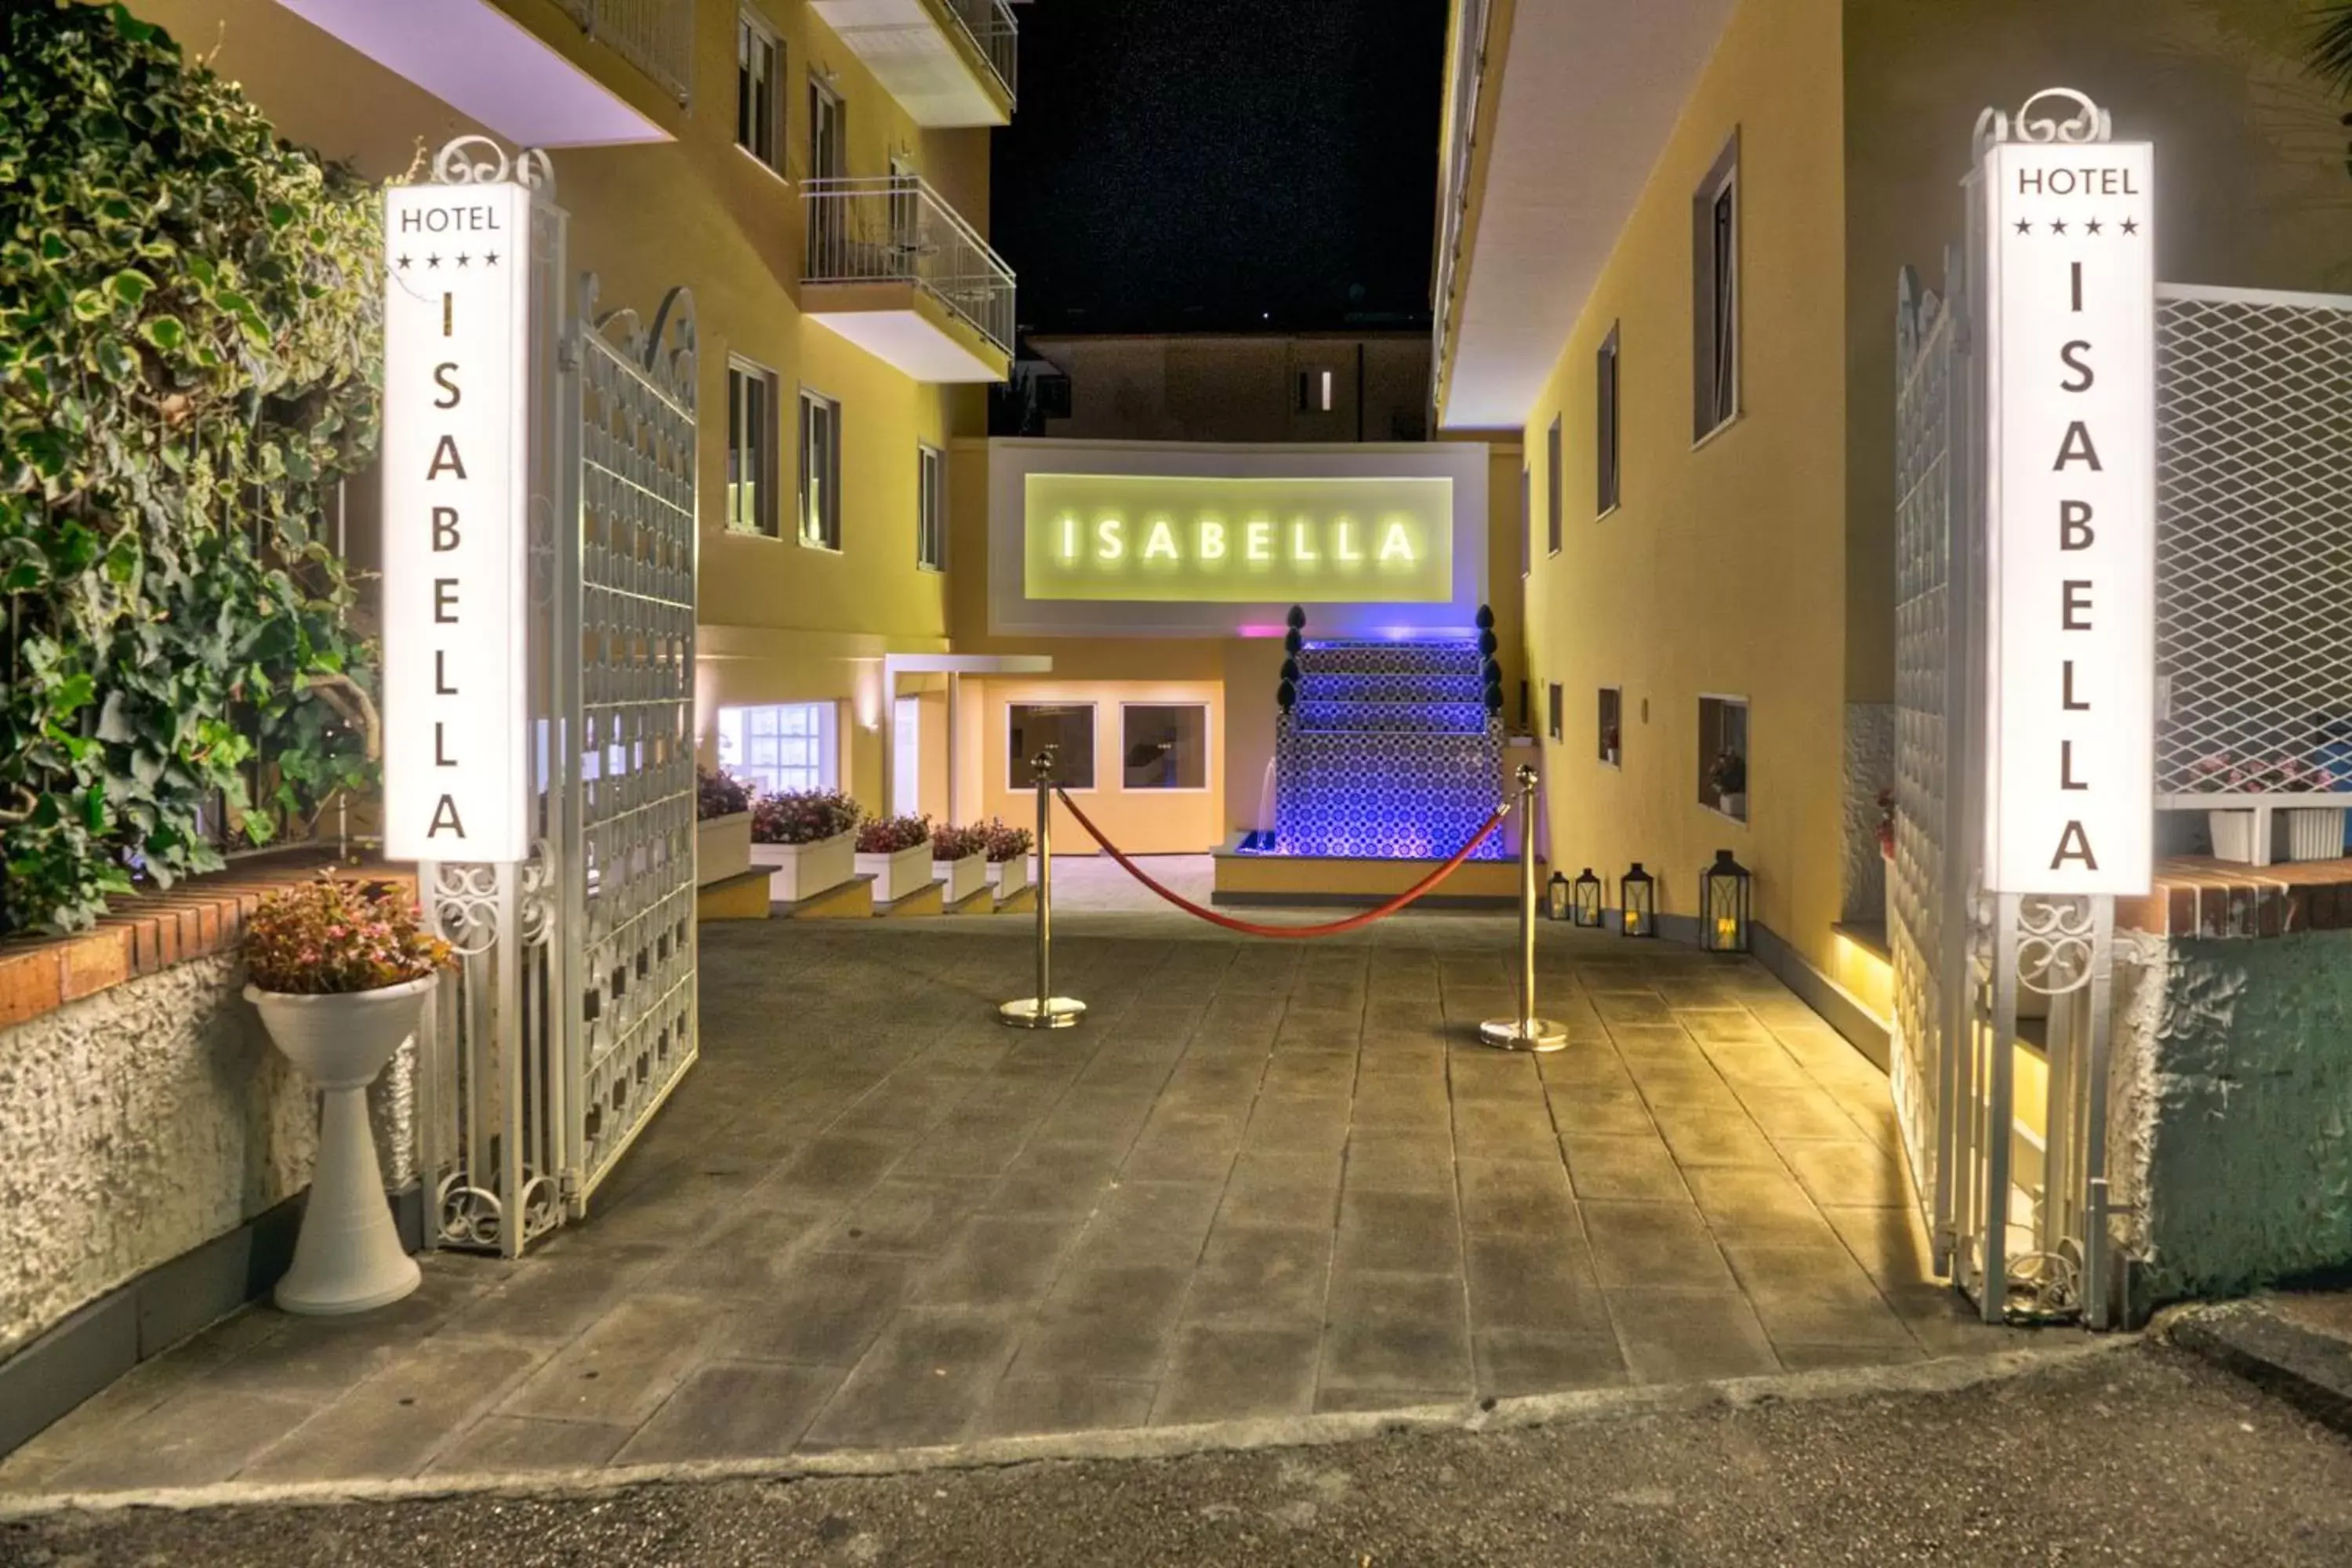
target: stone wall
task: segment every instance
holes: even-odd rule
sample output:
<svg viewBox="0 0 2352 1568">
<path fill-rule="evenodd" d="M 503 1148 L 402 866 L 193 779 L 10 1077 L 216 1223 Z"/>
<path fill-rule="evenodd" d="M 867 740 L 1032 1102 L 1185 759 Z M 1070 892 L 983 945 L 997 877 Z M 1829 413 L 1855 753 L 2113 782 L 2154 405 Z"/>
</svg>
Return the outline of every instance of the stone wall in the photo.
<svg viewBox="0 0 2352 1568">
<path fill-rule="evenodd" d="M 2352 932 L 2325 930 L 2266 940 L 2208 940 L 2128 932 L 2118 935 L 2110 1163 L 2118 1205 L 2138 1206 L 2117 1222 L 2127 1250 L 2145 1268 L 2141 1293 L 2147 1303 L 2237 1293 L 2272 1279 L 2352 1264 Z"/>
<path fill-rule="evenodd" d="M 229 1231 L 308 1185 L 316 1149 L 315 1095 L 270 1044 L 256 1013 L 242 998 L 243 967 L 234 951 L 210 954 L 134 978 L 0 1031 L 0 1360 L 87 1303 L 152 1268 Z M 378 1140 L 387 1181 L 398 1187 L 412 1177 L 407 1051 L 375 1089 Z"/>
</svg>

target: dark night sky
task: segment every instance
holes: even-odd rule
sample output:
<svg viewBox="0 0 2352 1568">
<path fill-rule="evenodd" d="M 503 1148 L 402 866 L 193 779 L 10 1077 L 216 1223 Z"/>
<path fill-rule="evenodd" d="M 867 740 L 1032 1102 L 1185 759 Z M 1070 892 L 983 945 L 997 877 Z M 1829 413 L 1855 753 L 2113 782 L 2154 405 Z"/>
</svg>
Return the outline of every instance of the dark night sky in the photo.
<svg viewBox="0 0 2352 1568">
<path fill-rule="evenodd" d="M 1021 6 L 1021 95 L 1013 123 L 994 139 L 992 239 L 1020 276 L 1022 324 L 1033 330 L 1142 331 L 1337 329 L 1350 321 L 1412 327 L 1426 322 L 1446 0 L 1038 0 Z"/>
</svg>

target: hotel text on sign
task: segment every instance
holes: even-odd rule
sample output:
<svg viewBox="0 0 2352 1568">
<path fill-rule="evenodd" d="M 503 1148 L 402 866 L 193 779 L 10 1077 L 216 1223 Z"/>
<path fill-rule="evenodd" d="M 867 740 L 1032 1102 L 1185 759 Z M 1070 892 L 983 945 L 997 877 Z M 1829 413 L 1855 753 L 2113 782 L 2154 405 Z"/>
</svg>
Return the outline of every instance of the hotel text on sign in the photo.
<svg viewBox="0 0 2352 1568">
<path fill-rule="evenodd" d="M 386 854 L 396 860 L 520 861 L 530 852 L 526 764 L 526 594 L 530 191 L 518 184 L 395 186 L 386 193 L 383 437 L 383 597 Z"/>
<path fill-rule="evenodd" d="M 1988 573 L 1987 886 L 2000 892 L 2056 894 L 2143 894 L 2151 882 L 2155 377 L 2152 150 L 2145 143 L 2001 143 L 1990 148 L 1981 172 L 1987 233 Z"/>
<path fill-rule="evenodd" d="M 1031 600 L 1172 601 L 1237 604 L 1309 603 L 1444 603 L 1453 595 L 1453 479 L 1444 477 L 1250 478 L 1032 473 L 1025 479 L 1024 593 Z"/>
</svg>

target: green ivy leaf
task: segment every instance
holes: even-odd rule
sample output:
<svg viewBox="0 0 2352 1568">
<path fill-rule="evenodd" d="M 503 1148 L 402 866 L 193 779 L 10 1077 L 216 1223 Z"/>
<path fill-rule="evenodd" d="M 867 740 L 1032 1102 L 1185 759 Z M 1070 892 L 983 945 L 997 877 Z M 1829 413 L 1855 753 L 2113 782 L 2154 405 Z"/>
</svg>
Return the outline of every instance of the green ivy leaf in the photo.
<svg viewBox="0 0 2352 1568">
<path fill-rule="evenodd" d="M 187 333 L 184 323 L 176 317 L 164 315 L 147 318 L 142 321 L 139 328 L 140 335 L 152 345 L 166 352 L 176 352 L 185 344 Z"/>
</svg>

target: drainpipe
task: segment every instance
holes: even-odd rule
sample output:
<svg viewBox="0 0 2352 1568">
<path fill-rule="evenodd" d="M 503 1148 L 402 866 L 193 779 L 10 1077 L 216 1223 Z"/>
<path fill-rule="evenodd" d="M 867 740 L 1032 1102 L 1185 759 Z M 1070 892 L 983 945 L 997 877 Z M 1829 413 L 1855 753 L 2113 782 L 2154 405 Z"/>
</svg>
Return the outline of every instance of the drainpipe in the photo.
<svg viewBox="0 0 2352 1568">
<path fill-rule="evenodd" d="M 1365 438 L 1365 344 L 1360 340 L 1356 350 L 1357 368 L 1356 383 L 1357 443 L 1361 444 Z"/>
</svg>

